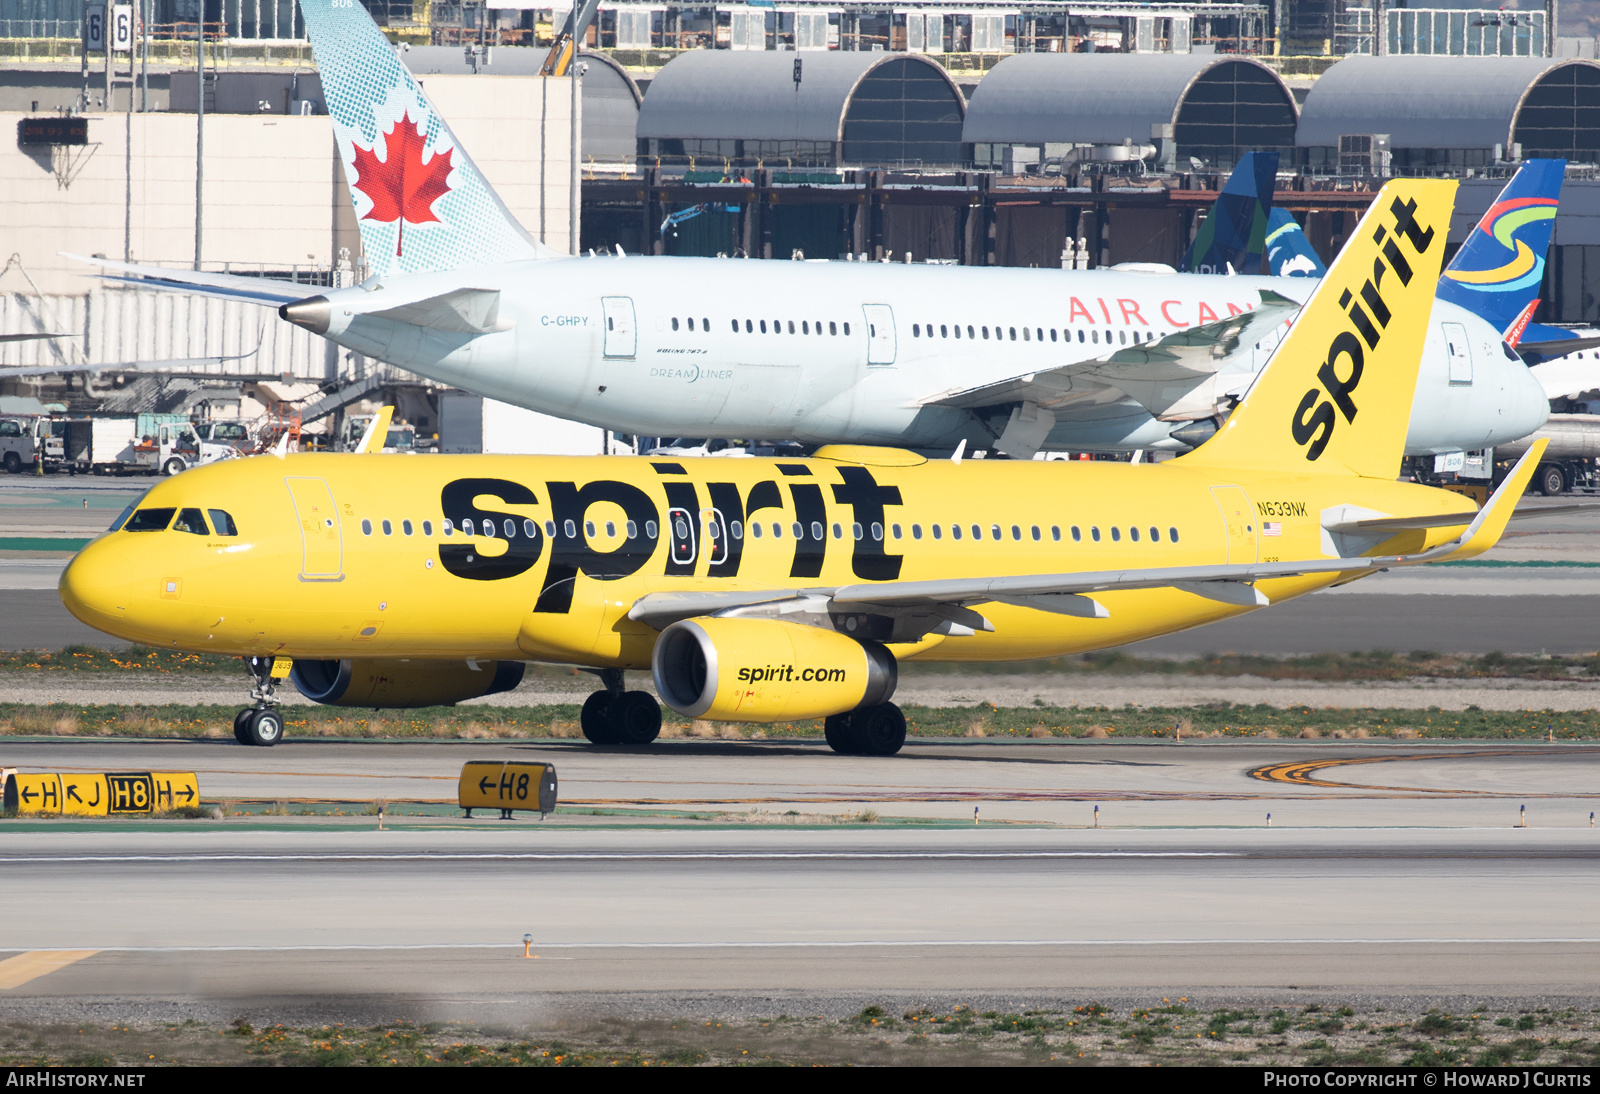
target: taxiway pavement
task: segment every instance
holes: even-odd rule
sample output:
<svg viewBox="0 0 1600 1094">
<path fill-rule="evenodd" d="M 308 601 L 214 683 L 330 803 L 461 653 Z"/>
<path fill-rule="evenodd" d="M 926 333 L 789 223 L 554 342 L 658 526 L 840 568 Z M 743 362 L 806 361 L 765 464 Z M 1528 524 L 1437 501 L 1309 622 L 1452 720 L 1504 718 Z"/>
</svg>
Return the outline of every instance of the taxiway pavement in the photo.
<svg viewBox="0 0 1600 1094">
<path fill-rule="evenodd" d="M 600 993 L 633 993 L 663 1012 L 689 993 L 743 993 L 744 1006 L 808 1009 L 824 997 L 941 998 L 1112 993 L 1326 1001 L 1340 996 L 1578 998 L 1600 989 L 1600 833 L 1591 828 L 1600 746 L 1358 742 L 914 742 L 890 761 L 832 756 L 822 745 L 682 741 L 647 750 L 597 750 L 566 742 L 290 742 L 267 751 L 222 743 L 6 740 L 3 761 L 29 769 L 196 769 L 204 798 L 344 800 L 450 798 L 463 760 L 511 757 L 555 762 L 569 809 L 547 820 L 390 816 L 383 831 L 372 816 L 130 821 L 7 821 L 0 853 L 0 1013 L 17 1017 L 172 1011 L 199 1000 L 223 1010 L 267 999 L 416 1018 L 508 1016 Z M 830 824 L 866 808 L 881 815 L 878 824 Z M 525 933 L 538 959 L 521 958 Z"/>
</svg>

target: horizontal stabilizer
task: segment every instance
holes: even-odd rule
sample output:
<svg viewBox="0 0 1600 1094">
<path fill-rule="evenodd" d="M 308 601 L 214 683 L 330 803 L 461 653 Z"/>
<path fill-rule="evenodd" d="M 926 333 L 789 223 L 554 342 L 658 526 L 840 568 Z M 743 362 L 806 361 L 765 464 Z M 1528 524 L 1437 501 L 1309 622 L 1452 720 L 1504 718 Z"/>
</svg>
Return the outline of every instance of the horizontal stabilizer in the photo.
<svg viewBox="0 0 1600 1094">
<path fill-rule="evenodd" d="M 1393 533 L 1468 526 L 1475 517 L 1470 512 L 1419 517 L 1397 517 L 1368 519 L 1328 524 L 1322 526 L 1331 533 L 1356 535 L 1378 533 Z M 1578 504 L 1526 506 L 1513 511 L 1510 520 L 1524 520 L 1590 510 L 1600 509 L 1600 504 Z"/>
<path fill-rule="evenodd" d="M 125 263 L 61 252 L 62 256 L 117 272 L 100 275 L 105 279 L 140 288 L 240 300 L 273 307 L 304 298 L 309 286 L 272 279 L 213 273 Z"/>
</svg>

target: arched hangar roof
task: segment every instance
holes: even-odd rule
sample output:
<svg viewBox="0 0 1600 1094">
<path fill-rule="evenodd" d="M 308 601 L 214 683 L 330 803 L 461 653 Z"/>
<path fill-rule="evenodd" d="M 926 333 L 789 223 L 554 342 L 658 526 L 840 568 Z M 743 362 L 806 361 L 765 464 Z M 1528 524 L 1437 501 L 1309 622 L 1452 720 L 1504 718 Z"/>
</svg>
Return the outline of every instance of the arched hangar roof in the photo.
<svg viewBox="0 0 1600 1094">
<path fill-rule="evenodd" d="M 845 124 L 854 97 L 868 77 L 896 75 L 910 87 L 905 97 L 942 107 L 947 117 L 914 120 L 960 123 L 964 100 L 958 87 L 941 65 L 918 55 L 884 52 L 808 51 L 803 52 L 694 50 L 679 55 L 662 68 L 651 83 L 640 110 L 638 138 L 840 142 L 846 139 Z M 801 80 L 795 83 L 795 65 L 801 65 Z"/>
<path fill-rule="evenodd" d="M 582 84 L 582 151 L 585 156 L 602 155 L 611 158 L 631 158 L 636 151 L 636 129 L 642 94 L 632 76 L 622 65 L 606 54 L 584 50 L 579 53 L 577 60 L 587 65 Z"/>
<path fill-rule="evenodd" d="M 631 158 L 636 151 L 635 126 L 642 95 L 631 74 L 609 55 L 585 50 L 577 58 L 589 66 L 583 80 L 583 114 L 582 151 L 584 155 Z M 402 52 L 402 60 L 415 76 L 472 74 L 474 70 L 459 47 L 416 46 Z M 547 52 L 539 49 L 500 48 L 493 51 L 490 61 L 479 68 L 479 75 L 537 77 Z"/>
<path fill-rule="evenodd" d="M 1390 56 L 1347 58 L 1331 66 L 1315 83 L 1303 106 L 1296 142 L 1299 147 L 1337 147 L 1341 135 L 1388 133 L 1392 148 L 1483 149 L 1497 144 L 1524 143 L 1524 155 L 1596 148 L 1600 135 L 1586 136 L 1600 128 L 1600 66 L 1589 60 L 1509 57 Z"/>
<path fill-rule="evenodd" d="M 1264 148 L 1292 146 L 1296 114 L 1293 96 L 1281 77 L 1261 63 L 1242 57 L 1193 54 L 1064 54 L 1032 53 L 1012 55 L 999 63 L 980 81 L 968 109 L 962 137 L 965 143 L 1025 143 L 1120 144 L 1129 137 L 1139 144 L 1149 140 L 1152 124 L 1174 124 L 1178 148 Z"/>
</svg>

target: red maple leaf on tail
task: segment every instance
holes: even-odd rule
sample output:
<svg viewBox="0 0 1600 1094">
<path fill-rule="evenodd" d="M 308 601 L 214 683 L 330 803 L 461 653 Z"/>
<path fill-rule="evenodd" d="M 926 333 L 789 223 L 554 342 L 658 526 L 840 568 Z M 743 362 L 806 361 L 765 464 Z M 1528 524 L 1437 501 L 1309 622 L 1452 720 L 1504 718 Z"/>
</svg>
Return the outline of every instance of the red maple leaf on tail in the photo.
<svg viewBox="0 0 1600 1094">
<path fill-rule="evenodd" d="M 412 123 L 408 113 L 385 134 L 387 160 L 378 160 L 373 148 L 354 147 L 355 166 L 359 179 L 353 184 L 373 201 L 373 208 L 361 218 L 382 223 L 398 222 L 396 255 L 402 255 L 404 223 L 440 222 L 431 207 L 451 189 L 445 182 L 452 168 L 453 149 L 437 154 L 424 165 L 422 158 L 426 142 L 419 123 Z"/>
</svg>

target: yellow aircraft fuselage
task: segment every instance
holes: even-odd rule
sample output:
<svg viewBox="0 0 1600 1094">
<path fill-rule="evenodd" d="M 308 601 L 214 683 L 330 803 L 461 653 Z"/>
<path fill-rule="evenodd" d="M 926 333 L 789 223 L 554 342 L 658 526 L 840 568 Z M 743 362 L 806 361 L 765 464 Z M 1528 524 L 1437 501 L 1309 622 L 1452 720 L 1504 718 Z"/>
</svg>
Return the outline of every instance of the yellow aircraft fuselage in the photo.
<svg viewBox="0 0 1600 1094">
<path fill-rule="evenodd" d="M 628 618 L 629 607 L 648 593 L 822 588 L 862 583 L 1327 558 L 1339 554 L 1322 525 L 1341 506 L 1376 515 L 1472 514 L 1472 504 L 1454 493 L 1385 479 L 1198 466 L 1185 458 L 1151 466 L 1103 462 L 928 461 L 902 450 L 832 448 L 808 459 L 322 455 L 261 456 L 202 467 L 156 485 L 138 504 L 139 511 L 174 510 L 164 530 L 108 532 L 83 550 L 62 577 L 61 598 L 79 620 L 130 641 L 203 652 L 301 658 L 535 659 L 604 668 L 648 669 L 658 631 Z M 889 646 L 901 660 L 1001 661 L 1097 650 L 1205 624 L 1250 610 L 1178 588 L 1096 592 L 1110 618 L 1083 618 L 992 602 L 975 605 L 994 630 Z M 1264 580 L 1256 586 L 1275 603 L 1349 579 L 1336 573 Z M 1455 537 L 1458 528 L 1400 532 L 1360 553 L 1414 553 Z"/>
</svg>

